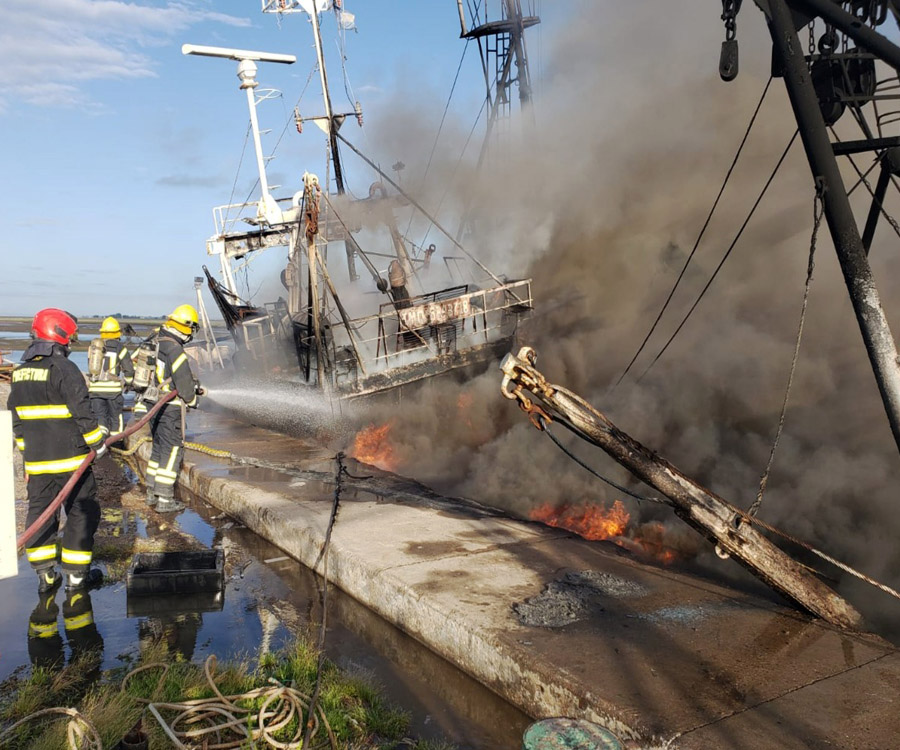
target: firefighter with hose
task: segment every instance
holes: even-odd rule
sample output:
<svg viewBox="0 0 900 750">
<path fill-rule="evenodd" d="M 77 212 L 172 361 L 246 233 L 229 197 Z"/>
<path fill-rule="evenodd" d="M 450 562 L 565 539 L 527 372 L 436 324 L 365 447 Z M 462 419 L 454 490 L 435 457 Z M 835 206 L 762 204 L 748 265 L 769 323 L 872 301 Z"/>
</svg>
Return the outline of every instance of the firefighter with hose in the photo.
<svg viewBox="0 0 900 750">
<path fill-rule="evenodd" d="M 199 319 L 196 309 L 186 304 L 178 307 L 169 315 L 165 323 L 155 335 L 142 343 L 134 355 L 135 371 L 133 386 L 138 395 L 134 410 L 135 418 L 147 412 L 149 405 L 155 403 L 162 396 L 175 390 L 179 394 L 149 420 L 153 442 L 151 456 L 147 466 L 147 504 L 161 514 L 183 510 L 184 505 L 175 499 L 175 484 L 183 459 L 184 409 L 197 407 L 203 391 L 193 374 L 183 347 L 199 329 Z"/>
<path fill-rule="evenodd" d="M 27 485 L 28 507 L 26 526 L 30 528 L 79 468 L 92 449 L 101 457 L 106 451 L 105 436 L 91 410 L 88 389 L 79 368 L 68 359 L 70 342 L 77 336 L 77 318 L 60 309 L 48 308 L 38 312 L 33 319 L 31 334 L 34 340 L 23 354 L 22 361 L 13 371 L 7 407 L 12 413 L 16 444 L 23 453 Z M 31 538 L 26 550 L 27 559 L 39 576 L 39 592 L 54 591 L 62 581 L 56 567 L 58 558 L 67 577 L 66 590 L 72 591 L 93 586 L 102 581 L 102 571 L 91 568 L 94 537 L 100 517 L 96 483 L 92 471 L 87 467 L 65 500 L 66 521 L 60 550 L 57 543 L 58 512 L 53 514 Z"/>
<path fill-rule="evenodd" d="M 107 317 L 101 324 L 99 338 L 92 340 L 88 350 L 89 390 L 91 408 L 105 434 L 120 433 L 124 430 L 123 412 L 124 404 L 123 389 L 131 386 L 134 370 L 128 349 L 121 340 L 121 327 L 115 317 Z"/>
</svg>

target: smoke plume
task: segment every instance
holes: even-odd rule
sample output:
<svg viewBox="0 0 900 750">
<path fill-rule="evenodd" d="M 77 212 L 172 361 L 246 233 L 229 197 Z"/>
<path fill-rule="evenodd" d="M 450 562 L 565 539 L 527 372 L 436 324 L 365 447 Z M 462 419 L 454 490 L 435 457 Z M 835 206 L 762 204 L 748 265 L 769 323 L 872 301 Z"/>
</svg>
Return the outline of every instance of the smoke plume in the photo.
<svg viewBox="0 0 900 750">
<path fill-rule="evenodd" d="M 717 78 L 718 49 L 723 33 L 716 11 L 696 0 L 674 13 L 661 13 L 658 3 L 640 0 L 620 6 L 581 2 L 561 35 L 544 45 L 545 68 L 535 127 L 521 147 L 476 180 L 457 176 L 448 205 L 476 204 L 478 233 L 468 246 L 497 272 L 534 278 L 536 314 L 520 331 L 520 341 L 536 348 L 540 370 L 606 412 L 618 426 L 727 499 L 745 508 L 753 501 L 773 440 L 790 367 L 802 299 L 813 216 L 813 184 L 799 138 L 730 259 L 666 354 L 637 382 L 693 302 L 730 243 L 796 127 L 781 81 L 776 78 L 718 211 L 672 305 L 636 366 L 620 386 L 612 388 L 644 337 L 692 247 L 768 77 L 770 44 L 763 17 L 751 4 L 739 18 L 742 75 L 730 85 Z M 791 401 L 761 516 L 893 586 L 900 584 L 899 518 L 895 510 L 900 464 L 824 221 L 817 242 L 815 276 Z M 448 492 L 469 496 L 524 516 L 541 504 L 610 502 L 620 496 L 565 457 L 499 394 L 500 372 L 494 364 L 475 378 L 430 382 L 391 405 L 372 406 L 356 416 L 360 424 L 392 421 L 390 440 L 396 469 Z M 897 296 L 896 236 L 883 224 L 870 254 L 888 314 Z M 590 445 L 568 441 L 582 458 L 615 480 L 637 486 L 624 470 Z M 633 514 L 685 528 L 665 509 L 630 506 Z M 437 155 L 435 173 L 450 181 L 452 157 Z M 870 615 L 894 605 L 879 593 Z M 867 204 L 860 188 L 858 212 Z"/>
</svg>

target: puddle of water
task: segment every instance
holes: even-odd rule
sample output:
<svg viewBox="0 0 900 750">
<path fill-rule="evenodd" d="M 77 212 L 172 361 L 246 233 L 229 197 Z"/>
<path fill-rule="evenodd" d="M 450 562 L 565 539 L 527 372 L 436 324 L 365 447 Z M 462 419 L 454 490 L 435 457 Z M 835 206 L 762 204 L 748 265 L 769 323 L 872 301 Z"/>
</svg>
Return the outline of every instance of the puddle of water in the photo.
<svg viewBox="0 0 900 750">
<path fill-rule="evenodd" d="M 216 530 L 211 526 L 198 514 L 190 509 L 188 509 L 178 515 L 176 519 L 176 523 L 179 528 L 192 536 L 199 541 L 206 547 L 212 547 L 216 536 Z"/>
<path fill-rule="evenodd" d="M 222 546 L 232 561 L 246 561 L 228 566 L 224 597 L 127 597 L 124 582 L 109 584 L 88 594 L 102 648 L 102 669 L 110 669 L 132 661 L 144 644 L 163 638 L 186 658 L 200 662 L 212 653 L 223 659 L 244 658 L 254 662 L 262 653 L 289 645 L 295 635 L 321 623 L 320 577 L 290 558 L 285 561 L 283 552 L 203 503 L 186 497 L 189 508 L 172 520 L 183 530 L 208 545 Z M 411 733 L 422 738 L 448 738 L 463 750 L 490 747 L 499 750 L 517 750 L 530 719 L 522 713 L 345 594 L 331 585 L 328 591 L 327 655 L 343 669 L 365 675 L 383 687 L 385 696 L 412 715 Z M 30 661 L 28 638 L 29 617 L 38 605 L 37 580 L 23 556 L 17 577 L 0 581 L 0 600 L 15 603 L 0 609 L 0 681 Z M 69 659 L 78 642 L 67 637 L 61 621 L 65 592 L 56 591 L 61 657 Z M 138 535 L 147 535 L 147 520 L 137 516 Z"/>
</svg>

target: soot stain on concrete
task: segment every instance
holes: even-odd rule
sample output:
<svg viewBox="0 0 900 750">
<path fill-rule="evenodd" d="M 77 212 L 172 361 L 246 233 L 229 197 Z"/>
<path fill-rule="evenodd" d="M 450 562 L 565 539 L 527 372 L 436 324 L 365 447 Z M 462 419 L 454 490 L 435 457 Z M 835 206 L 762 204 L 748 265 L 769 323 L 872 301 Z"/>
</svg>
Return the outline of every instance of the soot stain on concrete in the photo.
<svg viewBox="0 0 900 750">
<path fill-rule="evenodd" d="M 439 557 L 443 557 L 456 554 L 462 554 L 466 552 L 465 548 L 457 542 L 451 541 L 440 541 L 436 542 L 429 542 L 407 543 L 405 552 L 408 554 L 426 558 Z"/>
<path fill-rule="evenodd" d="M 635 582 L 607 573 L 589 570 L 567 573 L 561 578 L 548 583 L 541 593 L 522 602 L 513 603 L 512 608 L 521 624 L 535 627 L 560 628 L 587 618 L 592 614 L 604 611 L 604 600 L 611 598 L 642 597 L 649 592 L 645 587 Z"/>
</svg>

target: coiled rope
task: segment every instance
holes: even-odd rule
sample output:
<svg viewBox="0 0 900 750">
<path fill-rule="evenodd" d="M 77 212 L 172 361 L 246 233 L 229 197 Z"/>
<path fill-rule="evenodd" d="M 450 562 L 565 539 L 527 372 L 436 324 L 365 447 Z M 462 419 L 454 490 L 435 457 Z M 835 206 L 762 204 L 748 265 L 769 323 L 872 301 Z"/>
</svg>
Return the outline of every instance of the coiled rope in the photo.
<svg viewBox="0 0 900 750">
<path fill-rule="evenodd" d="M 123 680 L 120 690 L 124 693 L 130 680 L 138 673 L 154 669 L 162 670 L 151 699 L 132 696 L 137 702 L 145 704 L 169 739 L 179 750 L 200 746 L 209 750 L 230 750 L 263 741 L 265 746 L 282 750 L 298 750 L 302 748 L 328 747 L 338 750 L 337 740 L 323 710 L 311 711 L 312 700 L 305 694 L 270 677 L 271 686 L 258 688 L 238 695 L 223 695 L 215 681 L 214 674 L 217 662 L 215 655 L 210 655 L 203 665 L 207 682 L 216 697 L 170 703 L 158 701 L 170 665 L 161 662 L 144 665 L 128 673 Z M 291 739 L 281 740 L 274 736 L 293 722 L 297 724 Z M 328 736 L 316 744 L 311 742 L 323 725 Z M 260 701 L 259 709 L 239 705 L 245 701 Z M 303 732 L 306 726 L 311 726 L 309 740 L 304 743 Z M 175 712 L 174 717 L 169 720 L 164 719 L 162 711 Z M 256 727 L 251 727 L 250 722 L 255 719 Z M 311 718 L 304 722 L 304 714 Z"/>
<path fill-rule="evenodd" d="M 51 715 L 61 715 L 69 717 L 67 728 L 67 750 L 103 750 L 102 741 L 97 730 L 91 722 L 75 709 L 64 707 L 53 707 L 37 711 L 11 725 L 0 733 L 0 746 L 5 746 L 1 741 L 6 737 L 22 726 L 36 719 Z"/>
</svg>

